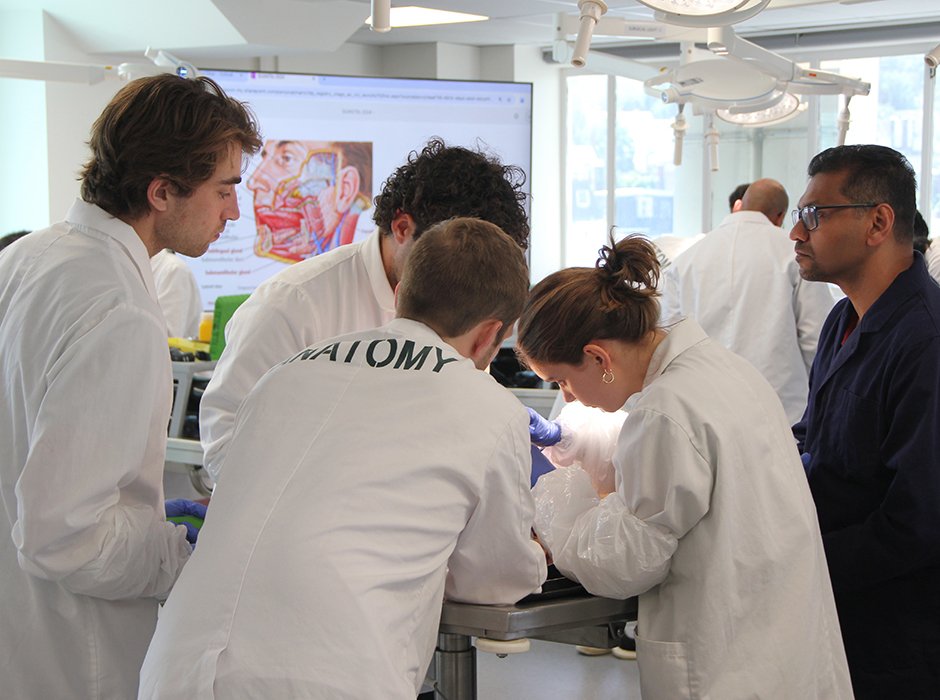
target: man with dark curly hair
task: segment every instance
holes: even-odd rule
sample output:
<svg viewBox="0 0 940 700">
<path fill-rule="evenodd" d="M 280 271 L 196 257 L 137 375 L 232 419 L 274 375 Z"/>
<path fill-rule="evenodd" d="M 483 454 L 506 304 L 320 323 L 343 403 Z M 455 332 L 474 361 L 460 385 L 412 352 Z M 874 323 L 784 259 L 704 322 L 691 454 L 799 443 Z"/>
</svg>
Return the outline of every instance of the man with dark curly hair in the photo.
<svg viewBox="0 0 940 700">
<path fill-rule="evenodd" d="M 206 470 L 217 482 L 233 427 L 236 411 L 243 399 L 268 369 L 303 349 L 329 337 L 382 326 L 394 318 L 395 304 L 394 292 L 413 243 L 433 224 L 458 216 L 479 218 L 497 225 L 522 247 L 526 249 L 529 231 L 525 206 L 524 174 L 518 167 L 501 164 L 498 159 L 485 153 L 449 145 L 435 137 L 419 152 L 412 152 L 405 163 L 390 176 L 374 201 L 375 232 L 365 242 L 350 244 L 290 266 L 262 284 L 236 312 L 225 329 L 227 343 L 201 402 L 200 427 Z"/>
</svg>

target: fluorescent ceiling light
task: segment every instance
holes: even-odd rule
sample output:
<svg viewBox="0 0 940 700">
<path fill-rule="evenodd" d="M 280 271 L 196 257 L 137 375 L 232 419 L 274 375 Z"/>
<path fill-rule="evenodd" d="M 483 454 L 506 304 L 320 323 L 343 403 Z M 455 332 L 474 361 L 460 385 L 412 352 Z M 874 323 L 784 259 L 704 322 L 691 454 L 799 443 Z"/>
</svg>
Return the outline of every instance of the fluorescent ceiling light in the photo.
<svg viewBox="0 0 940 700">
<path fill-rule="evenodd" d="M 770 107 L 756 111 L 738 113 L 728 109 L 718 109 L 715 113 L 719 118 L 727 122 L 741 126 L 754 127 L 768 126 L 784 122 L 794 117 L 800 112 L 806 110 L 806 103 L 801 102 L 798 97 L 790 93 L 785 93 L 777 103 Z"/>
<path fill-rule="evenodd" d="M 472 22 L 489 20 L 488 16 L 449 11 L 430 9 L 417 6 L 406 6 L 402 7 L 392 7 L 390 14 L 390 27 L 408 27 Z M 366 20 L 366 24 L 372 24 L 372 16 Z"/>
</svg>

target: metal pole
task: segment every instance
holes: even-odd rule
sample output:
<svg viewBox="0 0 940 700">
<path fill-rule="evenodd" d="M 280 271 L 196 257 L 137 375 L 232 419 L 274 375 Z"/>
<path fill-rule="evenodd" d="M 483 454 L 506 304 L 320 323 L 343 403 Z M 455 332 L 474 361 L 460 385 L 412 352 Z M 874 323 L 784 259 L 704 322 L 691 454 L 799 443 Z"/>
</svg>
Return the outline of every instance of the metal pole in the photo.
<svg viewBox="0 0 940 700">
<path fill-rule="evenodd" d="M 442 700 L 477 700 L 476 667 L 476 649 L 472 646 L 470 637 L 465 635 L 440 633 L 433 663 L 435 683 L 434 682 L 435 698 Z"/>
</svg>

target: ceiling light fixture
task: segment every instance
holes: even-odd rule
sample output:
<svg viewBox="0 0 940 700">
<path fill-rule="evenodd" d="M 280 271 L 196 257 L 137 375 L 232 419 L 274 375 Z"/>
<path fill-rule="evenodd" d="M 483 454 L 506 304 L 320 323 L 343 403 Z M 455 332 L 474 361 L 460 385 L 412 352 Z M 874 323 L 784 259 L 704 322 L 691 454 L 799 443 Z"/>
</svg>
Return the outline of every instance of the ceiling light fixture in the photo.
<svg viewBox="0 0 940 700">
<path fill-rule="evenodd" d="M 791 119 L 807 109 L 807 104 L 803 102 L 796 96 L 790 93 L 782 93 L 780 99 L 772 106 L 754 111 L 742 112 L 734 108 L 716 110 L 716 116 L 728 123 L 748 127 L 761 127 L 779 124 Z"/>
<path fill-rule="evenodd" d="M 654 18 L 659 21 L 682 26 L 699 27 L 725 26 L 743 21 L 756 15 L 768 5 L 771 0 L 636 0 L 642 4 L 655 10 Z"/>
<path fill-rule="evenodd" d="M 390 8 L 389 27 L 394 28 L 448 24 L 484 21 L 490 19 L 489 16 L 457 12 L 431 9 L 417 6 L 407 6 Z M 365 21 L 372 26 L 372 15 Z M 373 26 L 374 31 L 383 31 L 378 29 Z"/>
</svg>

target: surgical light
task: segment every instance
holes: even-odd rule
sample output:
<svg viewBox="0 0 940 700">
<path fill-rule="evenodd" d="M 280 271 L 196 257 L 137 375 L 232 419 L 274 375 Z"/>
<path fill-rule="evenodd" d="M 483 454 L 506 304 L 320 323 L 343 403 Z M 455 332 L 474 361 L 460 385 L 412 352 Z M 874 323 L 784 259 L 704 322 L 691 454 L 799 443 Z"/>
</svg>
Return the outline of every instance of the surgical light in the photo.
<svg viewBox="0 0 940 700">
<path fill-rule="evenodd" d="M 636 0 L 655 11 L 655 20 L 682 26 L 703 27 L 725 26 L 746 20 L 756 15 L 768 5 L 771 0 Z"/>
<path fill-rule="evenodd" d="M 579 28 L 571 60 L 572 66 L 583 67 L 586 63 L 587 55 L 589 51 L 594 28 L 601 16 L 607 12 L 608 7 L 603 0 L 579 0 L 578 5 L 580 11 Z"/>
<path fill-rule="evenodd" d="M 759 127 L 780 124 L 794 117 L 806 109 L 806 103 L 800 101 L 798 97 L 790 93 L 783 93 L 780 99 L 773 105 L 763 109 L 743 112 L 735 109 L 717 109 L 715 113 L 722 120 L 733 124 L 748 127 Z"/>
</svg>

